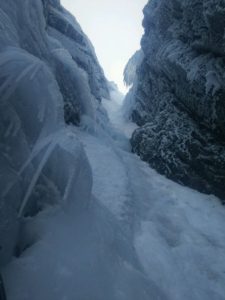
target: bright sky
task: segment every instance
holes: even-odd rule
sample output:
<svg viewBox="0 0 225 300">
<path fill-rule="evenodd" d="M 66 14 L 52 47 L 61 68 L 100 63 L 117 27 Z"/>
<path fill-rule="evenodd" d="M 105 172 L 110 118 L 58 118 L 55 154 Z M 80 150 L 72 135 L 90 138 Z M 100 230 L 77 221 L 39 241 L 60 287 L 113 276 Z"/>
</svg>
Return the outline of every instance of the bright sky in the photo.
<svg viewBox="0 0 225 300">
<path fill-rule="evenodd" d="M 130 57 L 140 48 L 140 40 L 143 33 L 142 24 L 143 15 L 142 11 L 148 0 L 61 0 L 61 2 L 76 18 L 84 31 L 88 36 L 94 45 L 96 53 L 100 63 L 104 70 L 105 74 L 109 80 L 114 81 L 122 92 L 127 91 L 123 83 L 123 70 Z"/>
</svg>

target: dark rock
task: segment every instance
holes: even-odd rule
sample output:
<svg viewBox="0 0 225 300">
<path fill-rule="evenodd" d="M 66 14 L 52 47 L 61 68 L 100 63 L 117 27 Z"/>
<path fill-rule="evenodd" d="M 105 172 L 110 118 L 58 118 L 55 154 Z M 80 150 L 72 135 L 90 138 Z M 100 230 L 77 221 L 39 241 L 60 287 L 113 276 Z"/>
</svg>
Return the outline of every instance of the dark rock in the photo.
<svg viewBox="0 0 225 300">
<path fill-rule="evenodd" d="M 5 291 L 3 279 L 2 278 L 0 274 L 0 300 L 7 300 Z"/>
</svg>

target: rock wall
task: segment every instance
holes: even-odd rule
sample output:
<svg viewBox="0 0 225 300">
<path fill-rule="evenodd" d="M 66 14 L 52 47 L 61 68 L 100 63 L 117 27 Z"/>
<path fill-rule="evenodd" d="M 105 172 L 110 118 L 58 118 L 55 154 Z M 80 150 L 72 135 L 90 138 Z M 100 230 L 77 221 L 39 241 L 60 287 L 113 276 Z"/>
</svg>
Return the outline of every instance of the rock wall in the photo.
<svg viewBox="0 0 225 300">
<path fill-rule="evenodd" d="M 200 0 L 150 0 L 145 8 L 143 24 L 145 31 L 141 44 L 144 55 L 144 59 L 137 72 L 137 79 L 129 95 L 134 104 L 130 116 L 140 127 L 135 131 L 131 140 L 133 150 L 159 172 L 174 180 L 186 185 L 207 193 L 213 193 L 225 200 L 225 81 L 225 6 L 224 1 Z"/>
<path fill-rule="evenodd" d="M 134 55 L 130 58 L 126 66 L 125 67 L 123 75 L 124 77 L 124 83 L 128 86 L 132 86 L 135 81 L 137 72 L 137 69 L 143 60 L 143 52 L 140 48 L 140 50 L 136 51 Z"/>
</svg>

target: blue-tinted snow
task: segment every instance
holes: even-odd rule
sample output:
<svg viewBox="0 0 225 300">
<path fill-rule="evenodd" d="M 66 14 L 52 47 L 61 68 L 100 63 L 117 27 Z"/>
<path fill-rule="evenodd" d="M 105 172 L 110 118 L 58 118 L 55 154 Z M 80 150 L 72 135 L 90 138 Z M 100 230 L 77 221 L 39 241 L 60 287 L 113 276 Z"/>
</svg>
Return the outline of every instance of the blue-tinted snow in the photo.
<svg viewBox="0 0 225 300">
<path fill-rule="evenodd" d="M 104 108 L 93 95 L 94 91 L 100 96 L 104 96 L 100 85 L 97 93 L 93 87 L 97 87 L 98 80 L 88 87 L 89 70 L 81 69 L 72 58 L 74 52 L 67 37 L 49 27 L 47 35 L 42 1 L 7 0 L 0 2 L 0 92 L 1 96 L 0 105 L 0 194 L 1 270 L 4 279 L 8 300 L 144 300 L 171 299 L 216 300 L 225 299 L 225 235 L 224 231 L 225 213 L 218 200 L 212 196 L 206 196 L 176 184 L 159 175 L 130 151 L 128 139 L 135 125 L 125 121 L 121 109 L 122 96 L 114 90 L 111 94 L 112 100 L 103 99 Z M 50 20 L 52 27 L 59 18 L 67 30 L 62 34 L 72 34 L 80 39 L 81 30 L 76 21 L 58 6 L 58 1 L 43 1 L 49 5 L 54 18 Z M 62 108 L 69 98 L 81 116 L 80 128 L 65 125 Z M 3 269 L 2 264 L 8 262 L 18 241 L 20 256 L 11 260 Z M 209 85 L 215 85 L 209 73 Z M 83 53 L 82 64 L 87 60 Z M 28 211 L 29 217 L 21 218 Z M 109 114 L 110 124 L 105 112 Z"/>
<path fill-rule="evenodd" d="M 72 203 L 62 211 L 60 208 L 50 209 L 39 215 L 36 219 L 28 221 L 26 229 L 35 241 L 32 247 L 25 251 L 21 258 L 14 260 L 6 269 L 4 274 L 9 300 L 41 299 L 45 300 L 80 299 L 94 300 L 109 299 L 149 299 L 221 300 L 225 298 L 225 235 L 224 231 L 225 213 L 218 199 L 213 196 L 207 196 L 172 182 L 158 174 L 136 156 L 118 145 L 109 133 L 108 139 L 99 137 L 97 128 L 90 134 L 90 125 L 87 131 L 76 129 L 76 134 L 82 143 L 92 168 L 93 179 L 92 199 L 84 211 L 78 211 Z M 118 94 L 111 104 L 112 118 L 115 120 L 115 109 L 118 105 Z M 123 143 L 127 143 L 126 132 Z"/>
</svg>

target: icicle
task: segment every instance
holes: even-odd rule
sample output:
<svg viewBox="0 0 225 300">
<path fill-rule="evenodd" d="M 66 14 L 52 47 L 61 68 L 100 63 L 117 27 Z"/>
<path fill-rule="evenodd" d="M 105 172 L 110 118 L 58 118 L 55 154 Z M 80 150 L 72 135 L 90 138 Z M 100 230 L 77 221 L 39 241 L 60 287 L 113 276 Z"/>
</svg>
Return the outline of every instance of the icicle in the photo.
<svg viewBox="0 0 225 300">
<path fill-rule="evenodd" d="M 48 147 L 48 148 L 41 161 L 32 179 L 25 196 L 20 207 L 19 211 L 18 216 L 21 217 L 26 206 L 33 189 L 40 175 L 40 174 L 53 150 L 55 147 L 55 143 L 51 143 Z"/>
<path fill-rule="evenodd" d="M 65 191 L 63 197 L 62 203 L 65 203 L 67 198 L 68 198 L 69 193 L 71 189 L 72 184 L 77 181 L 74 180 L 75 173 L 77 172 L 76 168 L 74 168 L 71 170 L 70 171 L 68 182 L 66 186 Z M 79 167 L 78 174 L 79 176 L 80 169 Z"/>
</svg>

